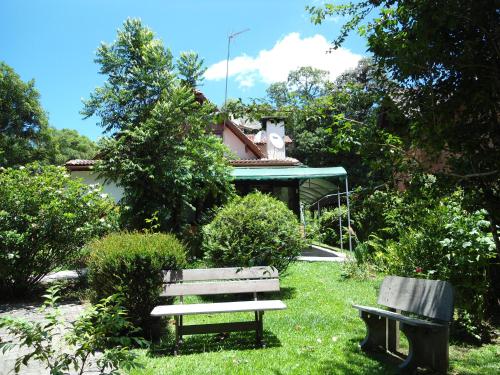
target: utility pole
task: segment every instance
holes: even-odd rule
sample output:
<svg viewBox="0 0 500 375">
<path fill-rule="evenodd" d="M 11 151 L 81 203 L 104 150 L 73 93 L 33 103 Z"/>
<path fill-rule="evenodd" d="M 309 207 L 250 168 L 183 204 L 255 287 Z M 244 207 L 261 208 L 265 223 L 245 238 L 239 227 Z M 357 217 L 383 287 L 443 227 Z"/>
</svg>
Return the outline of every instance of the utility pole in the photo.
<svg viewBox="0 0 500 375">
<path fill-rule="evenodd" d="M 230 50 L 230 46 L 231 40 L 235 38 L 236 36 L 241 34 L 250 30 L 249 28 L 237 32 L 229 34 L 228 39 L 227 55 L 226 66 L 226 75 L 225 90 L 225 94 L 224 107 L 227 103 L 227 99 L 228 83 L 228 70 L 229 66 Z"/>
</svg>

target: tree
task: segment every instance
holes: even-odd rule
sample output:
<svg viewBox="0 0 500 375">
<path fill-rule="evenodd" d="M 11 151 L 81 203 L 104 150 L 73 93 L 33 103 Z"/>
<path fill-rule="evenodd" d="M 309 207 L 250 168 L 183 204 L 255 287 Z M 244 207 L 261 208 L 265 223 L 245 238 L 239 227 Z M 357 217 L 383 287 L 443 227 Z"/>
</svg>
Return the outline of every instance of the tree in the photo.
<svg viewBox="0 0 500 375">
<path fill-rule="evenodd" d="M 286 82 L 279 82 L 271 84 L 266 91 L 269 98 L 272 103 L 279 107 L 288 104 L 296 103 L 297 105 L 304 104 L 312 100 L 321 96 L 325 93 L 325 87 L 328 80 L 328 73 L 329 72 L 308 66 L 289 72 Z"/>
<path fill-rule="evenodd" d="M 185 224 L 200 220 L 206 210 L 228 198 L 232 191 L 228 162 L 225 157 L 228 151 L 219 139 L 209 133 L 210 125 L 215 119 L 216 108 L 208 102 L 197 101 L 192 87 L 182 82 L 175 73 L 171 54 L 148 28 L 142 26 L 141 21 L 128 19 L 124 24 L 123 30 L 119 30 L 117 40 L 110 46 L 104 44 L 98 49 L 96 61 L 101 65 L 101 72 L 108 76 L 103 88 L 98 88 L 86 103 L 83 112 L 86 117 L 96 114 L 102 118 L 100 124 L 108 131 L 116 130 L 113 136 L 102 140 L 99 147 L 103 162 L 96 168 L 104 178 L 114 181 L 124 189 L 122 217 L 126 226 L 138 229 L 144 228 L 153 216 L 159 219 L 159 229 L 169 231 L 180 232 Z"/>
<path fill-rule="evenodd" d="M 62 165 L 67 161 L 73 159 L 91 159 L 95 157 L 97 153 L 97 144 L 87 137 L 80 134 L 75 129 L 56 129 L 52 127 L 48 127 L 47 132 L 47 141 L 45 147 L 45 159 L 47 163 L 57 165 Z"/>
<path fill-rule="evenodd" d="M 177 67 L 182 83 L 190 87 L 194 88 L 200 85 L 204 79 L 203 76 L 206 70 L 206 67 L 204 67 L 204 60 L 200 58 L 196 52 L 190 51 L 188 52 L 181 52 L 180 56 L 177 60 Z"/>
<path fill-rule="evenodd" d="M 36 90 L 34 79 L 24 83 L 20 77 L 13 69 L 3 62 L 0 62 L 0 166 L 7 167 L 17 165 L 21 165 L 40 158 L 40 150 L 39 145 L 44 139 L 44 131 L 47 129 L 48 123 L 46 114 L 42 108 L 40 102 L 40 93 Z"/>
<path fill-rule="evenodd" d="M 447 169 L 441 173 L 448 183 L 462 185 L 469 196 L 476 201 L 476 205 L 488 211 L 491 230 L 497 249 L 497 257 L 492 260 L 491 267 L 493 305 L 497 306 L 500 293 L 500 242 L 498 232 L 500 217 L 500 51 L 498 39 L 500 23 L 500 15 L 497 2 L 487 0 L 441 1 L 419 0 L 367 0 L 356 4 L 350 3 L 337 6 L 327 4 L 321 7 L 308 7 L 314 22 L 320 23 L 327 17 L 334 15 L 350 16 L 351 20 L 345 24 L 339 37 L 334 43 L 334 47 L 339 46 L 351 30 L 356 30 L 367 38 L 368 46 L 380 71 L 385 72 L 394 83 L 390 93 L 409 117 L 408 132 L 414 145 L 427 151 L 428 155 L 437 159 L 444 154 L 447 158 Z M 364 20 L 368 12 L 378 12 L 372 22 Z"/>
<path fill-rule="evenodd" d="M 173 62 L 170 50 L 165 49 L 161 41 L 154 38 L 154 34 L 150 29 L 143 27 L 141 21 L 137 19 L 128 19 L 124 22 L 123 29 L 118 30 L 117 40 L 111 45 L 102 43 L 98 49 L 95 62 L 101 66 L 100 73 L 108 77 L 103 86 L 95 90 L 90 96 L 89 100 L 84 101 L 84 107 L 81 113 L 86 119 L 96 114 L 100 119 L 99 125 L 107 132 L 120 131 L 136 126 L 149 117 L 152 110 L 163 92 L 171 90 L 173 78 Z"/>
</svg>

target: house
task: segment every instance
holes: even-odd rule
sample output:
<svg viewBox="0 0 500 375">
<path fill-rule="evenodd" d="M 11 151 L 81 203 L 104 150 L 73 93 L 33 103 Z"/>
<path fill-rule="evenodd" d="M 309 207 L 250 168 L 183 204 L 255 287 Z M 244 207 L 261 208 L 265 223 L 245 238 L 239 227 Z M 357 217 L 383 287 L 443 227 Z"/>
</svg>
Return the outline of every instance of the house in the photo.
<svg viewBox="0 0 500 375">
<path fill-rule="evenodd" d="M 302 209 L 312 207 L 325 196 L 336 195 L 344 197 L 349 209 L 349 199 L 347 173 L 343 167 L 315 168 L 310 168 L 304 165 L 298 160 L 287 156 L 287 149 L 293 146 L 293 140 L 285 134 L 285 119 L 281 117 L 266 117 L 260 120 L 262 130 L 255 134 L 248 134 L 236 121 L 227 120 L 212 126 L 212 130 L 232 152 L 230 163 L 233 167 L 232 173 L 236 190 L 239 194 L 244 195 L 254 190 L 258 190 L 272 195 L 286 203 L 289 208 L 302 218 Z M 112 182 L 105 182 L 92 170 L 97 160 L 70 160 L 65 164 L 72 176 L 81 178 L 88 184 L 101 184 L 104 191 L 117 202 L 123 197 L 123 188 Z M 206 99 L 201 92 L 195 92 L 196 98 L 202 104 Z M 348 214 L 348 224 L 350 219 Z"/>
<path fill-rule="evenodd" d="M 272 132 L 279 135 L 284 141 L 284 147 L 277 149 L 272 143 L 267 141 L 267 137 L 262 137 L 258 142 L 254 142 L 255 134 L 246 134 L 232 120 L 226 120 L 220 124 L 214 125 L 213 130 L 214 134 L 222 139 L 223 143 L 231 150 L 233 157 L 230 161 L 231 165 L 236 168 L 291 167 L 295 167 L 303 165 L 297 159 L 291 158 L 286 156 L 286 147 L 288 147 L 293 143 L 289 136 L 285 136 L 284 123 L 283 119 L 269 118 L 263 119 L 263 133 L 267 134 Z M 65 163 L 66 167 L 74 177 L 82 178 L 86 184 L 99 184 L 103 185 L 103 191 L 111 197 L 117 202 L 123 197 L 123 189 L 112 182 L 103 182 L 93 170 L 96 160 L 90 160 L 74 159 Z M 251 186 L 238 181 L 236 188 L 242 192 L 250 190 Z M 271 192 L 268 188 L 264 190 Z"/>
</svg>

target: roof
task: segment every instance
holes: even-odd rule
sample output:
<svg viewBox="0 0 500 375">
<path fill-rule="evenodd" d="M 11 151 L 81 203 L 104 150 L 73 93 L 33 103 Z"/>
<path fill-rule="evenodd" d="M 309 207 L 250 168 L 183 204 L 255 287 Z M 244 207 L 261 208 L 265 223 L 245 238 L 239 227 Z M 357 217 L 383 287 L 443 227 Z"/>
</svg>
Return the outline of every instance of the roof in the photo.
<svg viewBox="0 0 500 375">
<path fill-rule="evenodd" d="M 347 173 L 343 167 L 332 167 L 322 168 L 302 167 L 299 166 L 295 167 L 273 168 L 235 168 L 232 173 L 235 181 L 249 180 L 258 181 L 283 180 L 307 180 L 315 178 L 322 178 L 343 177 L 347 176 Z"/>
<path fill-rule="evenodd" d="M 237 167 L 260 167 L 267 166 L 265 167 L 278 166 L 297 166 L 301 164 L 297 159 L 291 158 L 287 158 L 279 160 L 263 158 L 261 159 L 235 159 L 229 161 L 232 166 Z M 90 171 L 98 160 L 77 159 L 67 161 L 64 165 L 71 171 Z"/>
<path fill-rule="evenodd" d="M 65 165 L 70 171 L 86 171 L 91 170 L 93 166 L 96 162 L 96 160 L 82 159 L 74 159 L 66 162 Z"/>
<path fill-rule="evenodd" d="M 259 159 L 238 159 L 230 160 L 231 165 L 235 167 L 271 166 L 297 166 L 301 164 L 298 160 L 293 158 L 288 157 L 284 159 L 269 159 L 265 158 Z M 260 171 L 263 168 L 259 168 Z"/>
<path fill-rule="evenodd" d="M 300 186 L 299 193 L 301 202 L 310 205 L 316 202 L 321 198 L 331 193 L 340 191 L 342 188 L 339 180 L 344 180 L 348 174 L 343 167 L 314 168 L 308 167 L 298 167 L 252 168 L 234 168 L 232 172 L 235 181 L 254 181 L 259 182 L 264 181 L 269 181 L 298 180 Z"/>
<path fill-rule="evenodd" d="M 267 142 L 266 136 L 262 137 L 261 141 L 257 142 L 255 142 L 255 134 L 245 134 L 253 143 L 258 144 L 266 144 Z M 293 140 L 287 135 L 285 135 L 284 139 L 284 143 L 289 144 L 293 143 Z"/>
</svg>

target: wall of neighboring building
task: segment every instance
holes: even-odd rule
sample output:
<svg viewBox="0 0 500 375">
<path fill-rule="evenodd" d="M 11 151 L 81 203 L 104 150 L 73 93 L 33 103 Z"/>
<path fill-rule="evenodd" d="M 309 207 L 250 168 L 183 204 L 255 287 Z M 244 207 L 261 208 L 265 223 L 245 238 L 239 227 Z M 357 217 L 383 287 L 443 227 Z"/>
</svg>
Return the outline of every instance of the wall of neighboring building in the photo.
<svg viewBox="0 0 500 375">
<path fill-rule="evenodd" d="M 223 143 L 230 148 L 233 153 L 240 159 L 257 159 L 256 155 L 250 150 L 246 146 L 231 130 L 226 127 L 223 132 Z"/>
<path fill-rule="evenodd" d="M 107 194 L 112 199 L 117 203 L 123 196 L 124 192 L 122 188 L 113 183 L 104 183 L 97 178 L 96 174 L 92 173 L 92 171 L 71 171 L 71 177 L 75 178 L 79 178 L 83 179 L 83 182 L 89 185 L 100 184 L 103 188 L 103 192 Z"/>
</svg>

